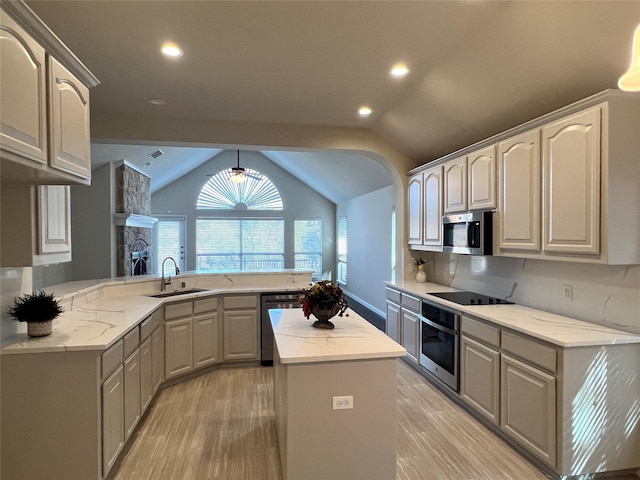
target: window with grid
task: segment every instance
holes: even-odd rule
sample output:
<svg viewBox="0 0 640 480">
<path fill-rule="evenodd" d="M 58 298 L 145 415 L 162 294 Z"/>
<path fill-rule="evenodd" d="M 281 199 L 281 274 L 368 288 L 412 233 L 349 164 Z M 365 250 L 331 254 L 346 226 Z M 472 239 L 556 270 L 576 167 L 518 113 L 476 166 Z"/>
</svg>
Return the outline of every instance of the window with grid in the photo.
<svg viewBox="0 0 640 480">
<path fill-rule="evenodd" d="M 270 271 L 284 268 L 284 219 L 224 219 L 198 218 L 196 222 L 196 267 L 198 271 L 209 272 L 232 271 Z"/>
<path fill-rule="evenodd" d="M 297 270 L 311 270 L 317 275 L 322 274 L 322 219 L 296 219 L 294 225 L 294 250 L 295 264 L 294 268 Z"/>
<path fill-rule="evenodd" d="M 338 218 L 337 258 L 337 280 L 343 284 L 347 283 L 347 216 L 343 216 Z"/>
</svg>

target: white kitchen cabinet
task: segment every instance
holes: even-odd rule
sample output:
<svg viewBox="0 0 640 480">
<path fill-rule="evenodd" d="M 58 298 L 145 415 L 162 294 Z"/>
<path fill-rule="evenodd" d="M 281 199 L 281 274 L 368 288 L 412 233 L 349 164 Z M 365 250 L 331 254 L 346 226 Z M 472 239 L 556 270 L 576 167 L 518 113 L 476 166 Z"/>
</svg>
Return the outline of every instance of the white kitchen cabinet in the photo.
<svg viewBox="0 0 640 480">
<path fill-rule="evenodd" d="M 467 157 L 463 156 L 458 158 L 446 161 L 444 164 L 444 212 L 449 213 L 466 212 L 467 208 Z"/>
<path fill-rule="evenodd" d="M 194 301 L 194 366 L 195 368 L 215 363 L 219 360 L 218 351 L 219 338 L 218 331 L 218 317 L 217 313 L 218 297 L 211 297 L 204 299 L 199 299 Z"/>
<path fill-rule="evenodd" d="M 545 252 L 576 254 L 600 254 L 600 197 L 601 107 L 595 107 L 550 124 L 542 129 L 542 141 L 544 206 L 543 210 L 544 226 L 544 239 L 543 248 Z"/>
<path fill-rule="evenodd" d="M 193 370 L 193 322 L 192 317 L 178 320 L 165 322 L 165 378 L 168 379 L 187 373 Z"/>
<path fill-rule="evenodd" d="M 500 423 L 502 430 L 514 438 L 528 450 L 552 467 L 556 467 L 556 378 L 540 370 L 518 360 L 508 355 L 502 354 L 501 359 L 501 403 Z"/>
<path fill-rule="evenodd" d="M 496 196 L 496 160 L 495 156 L 496 148 L 494 144 L 476 151 L 472 152 L 467 156 L 468 168 L 467 196 L 468 200 L 468 210 L 491 210 L 495 209 L 497 205 Z"/>
<path fill-rule="evenodd" d="M 4 186 L 0 189 L 2 224 L 0 231 L 2 248 L 0 252 L 0 267 L 25 267 L 67 262 L 71 261 L 70 198 L 70 190 L 68 186 L 60 185 L 51 185 L 47 186 Z"/>
<path fill-rule="evenodd" d="M 130 437 L 138 423 L 141 415 L 140 365 L 140 356 L 139 349 L 136 349 L 134 353 L 124 361 L 124 409 L 125 441 Z"/>
<path fill-rule="evenodd" d="M 51 144 L 50 161 L 50 167 L 87 179 L 91 179 L 90 133 L 89 89 L 85 86 L 54 58 L 49 57 L 49 88 L 50 110 L 49 119 Z"/>
<path fill-rule="evenodd" d="M 143 415 L 150 404 L 154 394 L 153 385 L 153 362 L 152 341 L 152 337 L 148 337 L 141 343 L 140 348 L 140 410 Z"/>
<path fill-rule="evenodd" d="M 500 355 L 498 351 L 474 340 L 466 335 L 462 335 L 460 346 L 461 351 L 460 364 L 461 379 L 460 384 L 460 394 L 462 399 L 479 413 L 485 416 L 492 423 L 498 426 L 499 420 L 500 368 Z"/>
<path fill-rule="evenodd" d="M 258 315 L 258 297 L 253 295 L 244 295 L 242 296 L 225 296 L 223 300 L 223 358 L 225 361 L 246 360 L 257 360 L 259 357 L 258 334 L 259 330 Z"/>
<path fill-rule="evenodd" d="M 22 27 L 3 11 L 1 11 L 0 24 L 5 28 L 0 28 L 0 109 L 2 113 L 0 121 L 0 143 L 3 153 L 9 153 L 34 162 L 38 165 L 46 165 L 48 149 L 47 142 L 46 66 L 44 48 L 27 33 Z"/>
<path fill-rule="evenodd" d="M 408 192 L 408 243 L 411 245 L 418 245 L 422 244 L 423 214 L 423 175 L 421 173 L 413 176 L 409 179 Z"/>
<path fill-rule="evenodd" d="M 427 246 L 442 247 L 442 226 L 443 204 L 443 166 L 439 165 L 425 171 L 423 177 L 423 189 L 424 193 L 423 210 L 423 223 L 424 227 L 423 232 L 423 245 Z"/>
<path fill-rule="evenodd" d="M 499 143 L 498 148 L 499 181 L 498 236 L 498 248 L 504 251 L 540 252 L 541 248 L 541 181 L 540 132 L 535 130 L 520 134 Z"/>
<path fill-rule="evenodd" d="M 401 343 L 407 351 L 407 355 L 413 363 L 418 363 L 419 353 L 419 342 L 420 322 L 419 315 L 421 312 L 421 300 L 417 297 L 410 295 L 406 293 L 402 293 L 401 300 L 400 323 L 400 333 Z"/>
<path fill-rule="evenodd" d="M 400 344 L 401 339 L 400 332 L 400 314 L 401 292 L 392 288 L 386 287 L 386 318 L 385 331 L 387 336 L 388 336 Z"/>
<path fill-rule="evenodd" d="M 124 370 L 122 365 L 102 384 L 102 445 L 103 475 L 105 478 L 112 467 L 124 445 L 125 438 L 124 401 Z"/>
<path fill-rule="evenodd" d="M 165 351 L 164 330 L 164 326 L 160 326 L 154 330 L 152 334 L 152 371 L 153 393 L 154 394 L 159 390 L 160 386 L 164 380 L 165 360 Z"/>
<path fill-rule="evenodd" d="M 89 88 L 98 84 L 97 80 L 23 2 L 2 2 L 0 14 L 0 97 L 2 116 L 0 123 L 0 154 L 3 185 L 24 184 L 90 184 Z"/>
</svg>

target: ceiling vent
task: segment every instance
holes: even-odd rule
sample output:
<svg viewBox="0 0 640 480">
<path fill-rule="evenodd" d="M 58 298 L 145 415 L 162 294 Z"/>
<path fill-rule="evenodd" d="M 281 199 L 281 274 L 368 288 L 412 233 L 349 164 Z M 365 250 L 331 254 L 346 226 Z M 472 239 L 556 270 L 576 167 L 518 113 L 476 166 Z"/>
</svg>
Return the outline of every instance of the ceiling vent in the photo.
<svg viewBox="0 0 640 480">
<path fill-rule="evenodd" d="M 164 154 L 164 152 L 160 149 L 158 149 L 147 155 L 155 159 Z"/>
</svg>

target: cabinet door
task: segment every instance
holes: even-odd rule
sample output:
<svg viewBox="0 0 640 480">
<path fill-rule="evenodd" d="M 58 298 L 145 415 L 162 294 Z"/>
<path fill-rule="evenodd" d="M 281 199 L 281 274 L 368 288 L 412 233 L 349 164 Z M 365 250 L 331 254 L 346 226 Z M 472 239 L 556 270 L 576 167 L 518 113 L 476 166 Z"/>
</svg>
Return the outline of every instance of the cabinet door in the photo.
<svg viewBox="0 0 640 480">
<path fill-rule="evenodd" d="M 164 329 L 161 327 L 155 329 L 151 336 L 152 342 L 152 371 L 153 393 L 155 394 L 164 380 L 165 355 L 164 334 Z"/>
<path fill-rule="evenodd" d="M 395 341 L 399 343 L 400 341 L 399 329 L 400 315 L 400 306 L 396 304 L 391 302 L 386 302 L 386 334 Z"/>
<path fill-rule="evenodd" d="M 536 130 L 521 134 L 500 143 L 498 147 L 499 186 L 499 241 L 498 245 L 501 250 L 540 252 L 541 242 L 540 228 L 541 222 L 540 207 L 541 203 L 540 146 L 540 132 Z"/>
<path fill-rule="evenodd" d="M 535 368 L 503 354 L 501 358 L 501 406 L 500 427 L 528 450 L 554 468 L 556 466 L 556 397 L 555 378 Z"/>
<path fill-rule="evenodd" d="M 496 189 L 495 146 L 491 146 L 472 153 L 468 155 L 468 210 L 491 209 L 496 208 Z"/>
<path fill-rule="evenodd" d="M 499 421 L 500 363 L 500 357 L 499 352 L 469 338 L 462 335 L 461 340 L 461 377 L 460 394 L 464 401 L 481 414 L 488 418 L 493 423 L 498 425 Z"/>
<path fill-rule="evenodd" d="M 224 311 L 223 338 L 223 356 L 224 360 L 249 360 L 258 359 L 258 322 L 257 311 L 253 310 Z"/>
<path fill-rule="evenodd" d="M 47 185 L 38 187 L 38 254 L 48 254 L 71 253 L 71 230 L 70 207 L 70 187 L 62 185 Z M 71 261 L 70 254 L 68 260 Z"/>
<path fill-rule="evenodd" d="M 424 222 L 423 245 L 442 246 L 442 224 L 443 206 L 442 202 L 443 192 L 443 165 L 438 166 L 428 170 L 424 174 L 423 184 L 424 194 Z"/>
<path fill-rule="evenodd" d="M 194 367 L 198 367 L 214 363 L 218 360 L 217 350 L 218 342 L 218 328 L 217 313 L 201 316 L 194 316 Z"/>
<path fill-rule="evenodd" d="M 124 363 L 124 394 L 125 442 L 127 440 L 135 428 L 140 418 L 140 407 L 141 403 L 140 384 L 140 356 L 138 348 Z"/>
<path fill-rule="evenodd" d="M 422 244 L 422 233 L 423 219 L 422 204 L 423 200 L 422 193 L 422 174 L 417 174 L 410 178 L 408 189 L 408 218 L 409 222 L 408 231 L 408 244 Z"/>
<path fill-rule="evenodd" d="M 402 344 L 407 351 L 407 355 L 417 362 L 418 356 L 418 338 L 419 320 L 418 315 L 403 308 L 401 310 L 401 332 Z"/>
<path fill-rule="evenodd" d="M 141 415 L 148 408 L 153 396 L 153 371 L 152 338 L 148 337 L 140 346 L 140 401 Z"/>
<path fill-rule="evenodd" d="M 105 478 L 112 467 L 117 457 L 124 445 L 124 378 L 123 367 L 121 366 L 102 384 L 102 415 L 103 475 Z"/>
<path fill-rule="evenodd" d="M 192 319 L 190 318 L 165 323 L 165 377 L 168 379 L 188 372 L 193 369 L 193 326 Z"/>
<path fill-rule="evenodd" d="M 467 210 L 467 156 L 445 162 L 444 167 L 444 197 L 445 201 L 444 208 L 445 213 L 463 212 Z"/>
<path fill-rule="evenodd" d="M 600 250 L 600 169 L 601 109 L 597 107 L 556 122 L 544 128 L 542 132 L 543 150 L 544 206 L 544 251 L 549 252 L 587 254 L 598 254 Z"/>
<path fill-rule="evenodd" d="M 0 33 L 0 112 L 0 143 L 3 150 L 46 165 L 47 157 L 46 70 L 44 49 L 21 28 L 16 22 L 3 12 Z"/>
<path fill-rule="evenodd" d="M 50 148 L 50 166 L 76 175 L 85 178 L 91 178 L 89 90 L 53 57 L 49 57 L 50 76 L 49 80 L 50 114 L 49 118 L 51 143 Z"/>
</svg>

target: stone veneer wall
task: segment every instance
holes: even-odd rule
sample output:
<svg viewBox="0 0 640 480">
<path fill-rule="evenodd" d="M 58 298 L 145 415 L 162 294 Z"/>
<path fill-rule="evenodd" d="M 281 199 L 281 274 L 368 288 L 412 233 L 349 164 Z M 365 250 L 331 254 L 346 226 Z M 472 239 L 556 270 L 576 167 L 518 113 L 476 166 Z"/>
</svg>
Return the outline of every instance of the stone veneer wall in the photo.
<svg viewBox="0 0 640 480">
<path fill-rule="evenodd" d="M 142 215 L 151 215 L 150 178 L 146 176 L 125 164 L 116 168 L 116 213 L 132 213 Z M 131 245 L 137 240 L 142 239 L 149 245 L 148 249 L 150 253 L 152 249 L 153 234 L 152 229 L 133 227 L 116 227 L 117 249 L 117 276 L 131 276 Z M 147 270 L 150 274 L 153 262 L 150 254 Z"/>
</svg>

